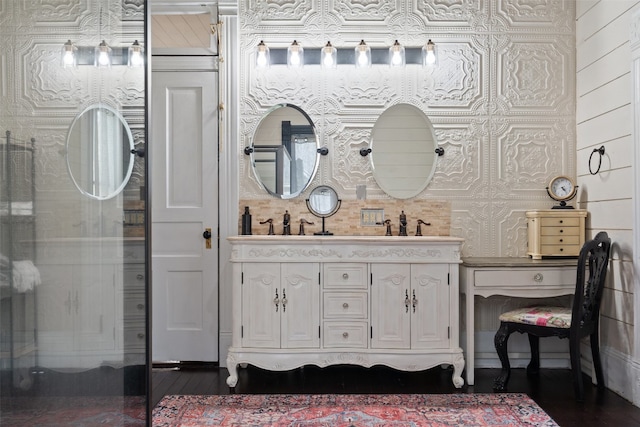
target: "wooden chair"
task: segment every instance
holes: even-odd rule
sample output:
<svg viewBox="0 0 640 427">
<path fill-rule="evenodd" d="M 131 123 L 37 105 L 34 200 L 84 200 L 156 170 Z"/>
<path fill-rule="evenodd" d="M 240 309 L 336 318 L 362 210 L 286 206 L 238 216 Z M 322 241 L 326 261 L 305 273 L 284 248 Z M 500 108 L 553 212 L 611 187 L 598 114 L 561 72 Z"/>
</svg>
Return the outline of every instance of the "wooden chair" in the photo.
<svg viewBox="0 0 640 427">
<path fill-rule="evenodd" d="M 493 341 L 502 365 L 501 372 L 494 382 L 493 391 L 505 391 L 510 377 L 510 366 L 507 349 L 508 338 L 512 332 L 527 333 L 531 349 L 531 360 L 527 368 L 527 374 L 537 374 L 539 370 L 539 337 L 555 336 L 569 339 L 571 364 L 576 399 L 581 402 L 584 398 L 584 391 L 581 368 L 580 340 L 589 335 L 595 373 L 598 387 L 605 387 L 599 349 L 599 313 L 609 260 L 611 241 L 606 232 L 599 232 L 594 239 L 585 243 L 580 252 L 578 262 L 576 284 L 572 307 L 537 306 L 513 310 L 500 316 L 501 323 Z"/>
</svg>

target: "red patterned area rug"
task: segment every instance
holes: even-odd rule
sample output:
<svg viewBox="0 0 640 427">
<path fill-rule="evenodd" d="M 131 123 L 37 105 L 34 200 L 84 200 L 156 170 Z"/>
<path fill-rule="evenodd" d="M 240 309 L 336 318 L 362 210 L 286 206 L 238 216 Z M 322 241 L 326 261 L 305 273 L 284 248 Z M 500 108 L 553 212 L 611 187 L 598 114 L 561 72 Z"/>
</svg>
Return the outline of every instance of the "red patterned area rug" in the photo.
<svg viewBox="0 0 640 427">
<path fill-rule="evenodd" d="M 164 397 L 153 410 L 153 427 L 240 426 L 354 427 L 385 426 L 393 427 L 426 426 L 432 427 L 451 426 L 476 426 L 509 427 L 532 426 L 559 426 L 526 394 L 502 393 L 498 394 L 434 394 L 378 395 L 227 395 L 201 396 L 175 395 Z"/>
</svg>

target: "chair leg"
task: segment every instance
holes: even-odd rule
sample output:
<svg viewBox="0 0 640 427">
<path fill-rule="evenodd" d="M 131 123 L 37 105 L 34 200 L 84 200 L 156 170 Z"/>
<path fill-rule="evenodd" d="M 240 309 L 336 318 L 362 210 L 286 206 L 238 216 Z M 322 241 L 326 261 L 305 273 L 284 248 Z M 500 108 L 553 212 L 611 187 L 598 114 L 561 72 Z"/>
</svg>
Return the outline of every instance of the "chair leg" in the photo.
<svg viewBox="0 0 640 427">
<path fill-rule="evenodd" d="M 573 374 L 574 382 L 574 388 L 576 400 L 580 401 L 584 401 L 584 387 L 582 378 L 581 363 L 580 340 L 576 337 L 570 337 L 570 349 L 571 369 Z"/>
<path fill-rule="evenodd" d="M 590 340 L 592 355 L 593 364 L 598 388 L 604 388 L 604 378 L 599 349 L 599 337 L 598 328 L 596 325 L 594 332 L 590 336 Z"/>
<path fill-rule="evenodd" d="M 508 357 L 507 345 L 510 333 L 508 325 L 504 322 L 502 322 L 494 338 L 494 344 L 498 355 L 502 365 L 501 373 L 495 378 L 493 388 L 494 391 L 506 391 L 507 386 L 510 376 L 510 365 Z"/>
<path fill-rule="evenodd" d="M 527 374 L 533 375 L 537 375 L 539 372 L 540 361 L 539 358 L 539 337 L 531 334 L 528 334 L 531 352 L 531 359 L 529 364 L 527 367 Z"/>
</svg>

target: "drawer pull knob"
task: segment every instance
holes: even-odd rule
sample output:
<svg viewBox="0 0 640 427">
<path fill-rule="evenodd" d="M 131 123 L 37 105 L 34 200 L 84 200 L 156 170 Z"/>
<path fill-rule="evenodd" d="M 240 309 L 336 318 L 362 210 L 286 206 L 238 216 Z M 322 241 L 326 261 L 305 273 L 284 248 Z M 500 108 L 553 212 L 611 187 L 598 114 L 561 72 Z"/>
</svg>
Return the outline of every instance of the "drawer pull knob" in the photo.
<svg viewBox="0 0 640 427">
<path fill-rule="evenodd" d="M 348 273 L 343 273 L 342 277 L 344 278 L 342 279 L 346 279 L 345 280 L 349 278 L 349 277 Z"/>
<path fill-rule="evenodd" d="M 543 275 L 542 273 L 538 273 L 534 276 L 533 280 L 538 283 L 543 281 Z"/>
<path fill-rule="evenodd" d="M 562 248 L 560 248 L 560 252 L 561 252 L 565 249 Z"/>
<path fill-rule="evenodd" d="M 137 336 L 139 339 L 143 339 L 144 337 L 144 333 L 138 333 Z"/>
<path fill-rule="evenodd" d="M 560 233 L 564 233 L 562 232 L 565 230 L 561 229 L 559 231 Z"/>
<path fill-rule="evenodd" d="M 144 304 L 140 303 L 141 304 L 137 304 L 137 308 L 140 310 L 144 309 Z"/>
<path fill-rule="evenodd" d="M 563 222 L 563 220 L 560 220 L 559 223 L 562 224 Z"/>
<path fill-rule="evenodd" d="M 559 239 L 559 243 L 560 241 L 562 244 L 563 240 L 564 239 Z"/>
<path fill-rule="evenodd" d="M 342 338 L 346 338 L 344 339 L 348 338 L 349 335 L 348 332 L 343 332 L 342 336 L 344 337 Z"/>
<path fill-rule="evenodd" d="M 136 279 L 139 280 L 144 280 L 144 275 L 142 274 L 137 274 Z"/>
<path fill-rule="evenodd" d="M 342 305 L 344 309 L 348 309 L 349 305 L 349 304 L 345 302 L 346 303 L 342 303 L 344 304 Z"/>
</svg>

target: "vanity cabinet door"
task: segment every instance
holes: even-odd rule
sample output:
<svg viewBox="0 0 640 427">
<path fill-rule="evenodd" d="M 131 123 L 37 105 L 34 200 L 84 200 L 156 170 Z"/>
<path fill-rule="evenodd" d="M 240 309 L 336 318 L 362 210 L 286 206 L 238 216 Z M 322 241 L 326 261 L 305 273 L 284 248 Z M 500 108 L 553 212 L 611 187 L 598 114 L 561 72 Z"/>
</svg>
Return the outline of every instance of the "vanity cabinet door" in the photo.
<svg viewBox="0 0 640 427">
<path fill-rule="evenodd" d="M 411 349 L 430 348 L 449 348 L 450 297 L 450 287 L 448 281 L 449 266 L 445 264 L 412 264 L 411 269 L 411 325 Z"/>
<path fill-rule="evenodd" d="M 319 263 L 286 263 L 281 265 L 282 297 L 287 302 L 282 304 L 281 319 L 281 340 L 282 348 L 319 348 L 320 306 L 320 294 Z"/>
<path fill-rule="evenodd" d="M 248 263 L 243 265 L 242 304 L 242 347 L 279 348 L 319 348 L 320 304 L 319 264 L 315 263 Z"/>
<path fill-rule="evenodd" d="M 371 348 L 416 349 L 449 348 L 449 324 L 450 318 L 448 272 L 448 264 L 371 264 L 373 282 L 371 290 L 371 319 L 372 325 Z"/>
<path fill-rule="evenodd" d="M 280 348 L 280 314 L 282 310 L 280 280 L 280 263 L 244 263 L 243 268 L 242 295 L 242 347 Z"/>
<path fill-rule="evenodd" d="M 400 349 L 410 349 L 410 336 L 411 306 L 410 301 L 411 273 L 409 264 L 371 264 L 372 283 L 371 288 L 371 348 Z"/>
</svg>

